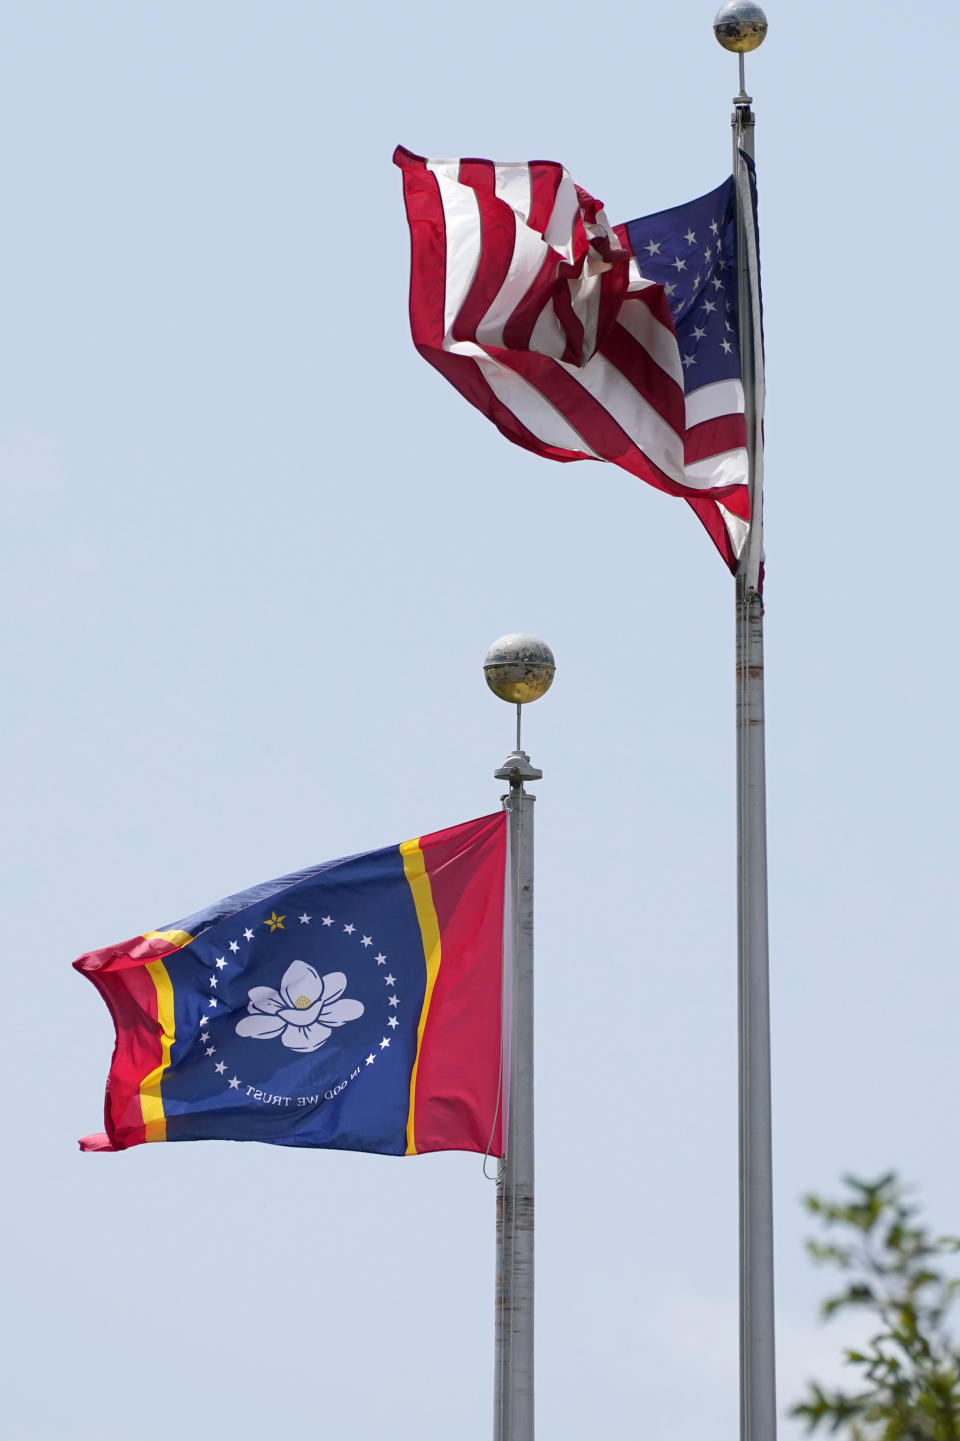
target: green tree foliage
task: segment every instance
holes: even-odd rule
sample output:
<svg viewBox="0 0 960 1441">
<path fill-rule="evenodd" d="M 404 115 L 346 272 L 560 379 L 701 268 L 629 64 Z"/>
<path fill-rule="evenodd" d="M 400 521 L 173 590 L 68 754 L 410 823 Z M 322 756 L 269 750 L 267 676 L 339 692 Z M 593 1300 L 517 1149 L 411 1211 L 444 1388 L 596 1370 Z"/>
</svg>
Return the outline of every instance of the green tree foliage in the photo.
<svg viewBox="0 0 960 1441">
<path fill-rule="evenodd" d="M 960 1290 L 960 1282 L 943 1271 L 945 1257 L 960 1250 L 957 1237 L 931 1237 L 894 1172 L 871 1183 L 846 1176 L 847 1196 L 838 1202 L 807 1196 L 805 1206 L 822 1224 L 824 1239 L 807 1242 L 813 1260 L 842 1272 L 844 1287 L 822 1304 L 824 1319 L 845 1311 L 864 1313 L 877 1328 L 864 1350 L 845 1350 L 845 1360 L 858 1373 L 855 1389 L 837 1392 L 810 1382 L 808 1395 L 790 1413 L 806 1422 L 808 1431 L 844 1432 L 852 1441 L 960 1441 L 960 1348 L 948 1331 L 948 1313 Z"/>
</svg>

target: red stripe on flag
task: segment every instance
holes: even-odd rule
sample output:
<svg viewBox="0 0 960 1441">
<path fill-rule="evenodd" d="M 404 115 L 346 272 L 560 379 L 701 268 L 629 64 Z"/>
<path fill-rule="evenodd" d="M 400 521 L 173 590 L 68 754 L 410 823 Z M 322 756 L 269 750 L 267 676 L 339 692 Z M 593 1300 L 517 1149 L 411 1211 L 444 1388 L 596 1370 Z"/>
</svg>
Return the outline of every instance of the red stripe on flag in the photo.
<svg viewBox="0 0 960 1441">
<path fill-rule="evenodd" d="M 557 192 L 562 179 L 563 168 L 555 162 L 532 161 L 529 166 L 531 193 L 531 204 L 528 225 L 542 236 L 546 229 L 555 205 Z"/>
<path fill-rule="evenodd" d="M 615 323 L 599 349 L 601 354 L 614 365 L 678 436 L 683 436 L 686 420 L 685 403 L 683 391 L 676 381 L 655 362 L 642 344 L 621 325 Z"/>
<path fill-rule="evenodd" d="M 566 344 L 562 359 L 565 363 L 578 366 L 583 363 L 584 337 L 584 327 L 574 308 L 569 280 L 565 278 L 572 268 L 561 263 L 553 298 L 553 309 L 566 337 Z"/>
<path fill-rule="evenodd" d="M 411 329 L 415 343 L 439 346 L 443 344 L 446 273 L 446 244 L 444 214 L 437 181 L 422 159 L 398 146 L 393 159 L 402 171 L 405 205 L 411 237 L 411 272 L 409 298 Z"/>
<path fill-rule="evenodd" d="M 558 256 L 551 250 L 545 257 L 538 273 L 525 295 L 515 307 L 504 327 L 504 344 L 508 349 L 527 351 L 533 330 L 542 310 L 552 299 L 551 289 L 557 277 Z M 531 205 L 528 225 L 542 237 L 551 218 L 563 172 L 559 165 L 549 162 L 531 162 L 529 166 Z"/>
<path fill-rule="evenodd" d="M 92 981 L 103 998 L 115 1023 L 116 1039 L 105 1093 L 105 1124 L 109 1145 L 104 1145 L 100 1136 L 85 1137 L 80 1143 L 83 1150 L 122 1150 L 144 1142 L 145 1137 L 140 1095 L 141 1082 L 162 1064 L 162 1028 L 159 1021 L 157 990 L 146 964 L 178 950 L 178 945 L 160 936 L 148 938 L 142 936 L 83 956 L 72 964 Z"/>
<path fill-rule="evenodd" d="M 627 294 L 629 282 L 629 250 L 617 250 L 605 240 L 595 239 L 592 247 L 614 268 L 603 276 L 597 323 L 597 346 L 606 337 L 614 323 Z"/>
<path fill-rule="evenodd" d="M 537 274 L 524 296 L 514 308 L 503 329 L 504 347 L 521 352 L 528 351 L 533 331 L 541 312 L 552 300 L 552 287 L 556 280 L 558 256 L 549 249 Z"/>
<path fill-rule="evenodd" d="M 727 451 L 746 447 L 746 422 L 743 413 L 732 413 L 713 418 L 693 426 L 686 433 L 684 447 L 684 463 L 689 465 Z"/>
<path fill-rule="evenodd" d="M 749 490 L 746 483 L 737 487 L 722 499 L 724 508 L 737 517 L 749 523 L 750 517 L 750 511 Z"/>
<path fill-rule="evenodd" d="M 481 233 L 481 249 L 476 274 L 452 328 L 453 340 L 475 340 L 477 328 L 505 281 L 513 255 L 516 233 L 516 225 L 512 209 L 495 195 L 495 169 L 490 161 L 460 161 L 459 181 L 474 190 L 478 203 Z"/>
<path fill-rule="evenodd" d="M 441 961 L 419 1054 L 414 1121 L 417 1153 L 457 1148 L 502 1155 L 502 1132 L 498 1101 L 500 1067 L 502 984 L 502 939 L 507 816 L 502 812 L 419 839 L 441 935 Z"/>
<path fill-rule="evenodd" d="M 572 264 L 560 263 L 553 306 L 567 339 L 563 359 L 567 364 L 580 365 L 584 363 L 584 326 L 573 306 L 571 284 L 581 278 L 590 247 L 581 209 L 585 193 L 575 186 L 579 206 L 572 219 L 571 242 Z"/>
</svg>

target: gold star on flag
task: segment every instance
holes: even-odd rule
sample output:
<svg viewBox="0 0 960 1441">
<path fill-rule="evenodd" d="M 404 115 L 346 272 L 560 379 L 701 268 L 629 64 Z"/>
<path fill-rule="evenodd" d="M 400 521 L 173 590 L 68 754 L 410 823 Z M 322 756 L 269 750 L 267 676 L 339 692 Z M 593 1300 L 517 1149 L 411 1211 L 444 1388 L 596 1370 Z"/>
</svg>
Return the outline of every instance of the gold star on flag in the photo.
<svg viewBox="0 0 960 1441">
<path fill-rule="evenodd" d="M 284 929 L 283 923 L 286 916 L 278 916 L 274 910 L 269 917 L 265 920 L 264 924 L 268 926 L 273 933 L 278 929 Z"/>
</svg>

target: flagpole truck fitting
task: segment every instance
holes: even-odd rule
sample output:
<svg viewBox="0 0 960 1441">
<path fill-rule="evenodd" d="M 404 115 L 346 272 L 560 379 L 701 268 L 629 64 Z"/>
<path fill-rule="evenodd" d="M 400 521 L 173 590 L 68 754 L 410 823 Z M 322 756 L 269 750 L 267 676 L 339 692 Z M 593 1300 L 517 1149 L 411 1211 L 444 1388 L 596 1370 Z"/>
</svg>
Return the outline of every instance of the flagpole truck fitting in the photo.
<svg viewBox="0 0 960 1441">
<path fill-rule="evenodd" d="M 494 1441 L 534 1441 L 534 1139 L 533 848 L 533 797 L 523 785 L 543 775 L 521 748 L 521 707 L 543 696 L 552 684 L 556 666 L 550 648 L 538 637 L 511 633 L 491 645 L 483 662 L 486 683 L 497 697 L 517 706 L 517 746 L 494 776 L 509 783 L 510 791 L 503 799 L 509 822 L 507 905 L 504 918 L 503 1062 L 504 1152 L 497 1175 Z"/>
<path fill-rule="evenodd" d="M 729 51 L 739 54 L 749 53 L 758 48 L 766 37 L 768 24 L 764 11 L 751 0 L 730 0 L 716 14 L 713 24 L 714 33 L 720 45 Z"/>
<path fill-rule="evenodd" d="M 541 698 L 549 689 L 555 676 L 555 661 L 550 647 L 535 635 L 512 633 L 500 638 L 491 645 L 486 654 L 483 667 L 487 685 L 493 693 L 506 702 L 516 704 L 517 734 L 515 756 L 523 756 L 521 749 L 521 706 Z M 495 772 L 496 778 L 512 780 L 512 771 L 505 767 Z M 521 774 L 518 770 L 519 780 L 541 778 L 541 772 Z"/>
<path fill-rule="evenodd" d="M 768 26 L 765 14 L 761 8 L 750 0 L 731 0 L 717 12 L 713 24 L 714 34 L 719 44 L 725 49 L 738 55 L 740 93 L 739 97 L 749 102 L 750 97 L 746 95 L 745 82 L 744 54 L 751 52 L 761 45 L 766 36 Z"/>
</svg>

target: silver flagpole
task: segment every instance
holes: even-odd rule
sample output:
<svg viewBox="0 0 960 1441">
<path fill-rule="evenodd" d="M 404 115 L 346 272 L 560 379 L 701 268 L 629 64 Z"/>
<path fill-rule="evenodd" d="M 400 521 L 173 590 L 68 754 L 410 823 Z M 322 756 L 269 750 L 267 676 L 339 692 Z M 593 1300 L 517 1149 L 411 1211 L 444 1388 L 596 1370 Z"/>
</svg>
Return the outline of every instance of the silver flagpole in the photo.
<svg viewBox="0 0 960 1441">
<path fill-rule="evenodd" d="M 503 1075 L 505 1153 L 497 1174 L 494 1441 L 534 1441 L 534 1141 L 533 810 L 535 798 L 523 784 L 543 776 L 521 748 L 521 705 L 542 696 L 552 683 L 555 668 L 551 649 L 532 635 L 509 635 L 494 643 L 483 662 L 487 684 L 501 698 L 517 705 L 517 746 L 494 775 L 510 784 L 503 801 L 509 824 L 508 903 L 505 909 Z"/>
<path fill-rule="evenodd" d="M 745 402 L 750 489 L 750 533 L 736 576 L 736 727 L 737 749 L 740 1270 L 740 1441 L 776 1441 L 776 1416 L 773 1221 L 764 703 L 763 604 L 760 592 L 760 569 L 763 557 L 762 470 L 763 366 L 760 329 L 759 276 L 750 178 L 742 156 L 754 157 L 754 117 L 745 87 L 744 55 L 761 44 L 768 26 L 762 10 L 748 0 L 734 0 L 717 13 L 714 32 L 722 46 L 739 54 L 739 93 L 733 98 L 733 160 L 737 208 L 737 250 L 740 350 Z"/>
</svg>

